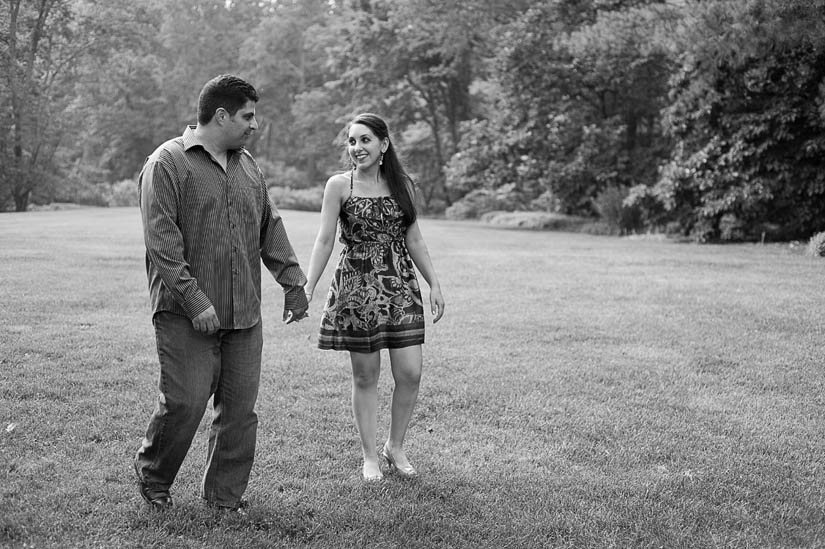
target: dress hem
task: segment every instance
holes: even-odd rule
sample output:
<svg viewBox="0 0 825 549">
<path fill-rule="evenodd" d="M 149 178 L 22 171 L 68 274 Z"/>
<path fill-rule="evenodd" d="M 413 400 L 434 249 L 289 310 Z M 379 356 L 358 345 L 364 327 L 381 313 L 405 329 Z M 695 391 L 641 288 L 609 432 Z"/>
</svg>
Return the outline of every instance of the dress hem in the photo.
<svg viewBox="0 0 825 549">
<path fill-rule="evenodd" d="M 322 344 L 320 343 L 316 346 L 321 350 L 346 351 L 364 353 L 370 353 L 382 350 L 383 349 L 399 349 L 418 345 L 422 345 L 426 342 L 423 340 L 419 341 L 411 341 L 392 344 L 387 343 L 374 345 L 369 347 L 360 347 L 343 345 L 327 344 Z"/>
</svg>

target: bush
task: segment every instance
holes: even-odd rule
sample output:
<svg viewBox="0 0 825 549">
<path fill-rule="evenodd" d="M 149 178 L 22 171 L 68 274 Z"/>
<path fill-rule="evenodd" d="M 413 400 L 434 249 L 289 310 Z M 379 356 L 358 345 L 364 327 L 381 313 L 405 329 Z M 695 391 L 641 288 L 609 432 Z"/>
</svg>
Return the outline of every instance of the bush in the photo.
<svg viewBox="0 0 825 549">
<path fill-rule="evenodd" d="M 508 228 L 548 230 L 578 232 L 590 221 L 586 218 L 556 213 L 542 212 L 524 212 L 490 211 L 481 215 L 480 220 L 485 223 Z"/>
<path fill-rule="evenodd" d="M 722 241 L 740 241 L 744 239 L 746 226 L 744 222 L 739 219 L 735 214 L 730 213 L 726 213 L 719 219 L 719 236 Z"/>
<path fill-rule="evenodd" d="M 480 215 L 476 204 L 471 201 L 462 199 L 454 203 L 445 209 L 445 217 L 448 219 L 458 220 L 475 219 Z"/>
<path fill-rule="evenodd" d="M 470 192 L 446 209 L 445 214 L 448 219 L 472 219 L 479 218 L 483 213 L 500 210 L 512 211 L 517 209 L 518 203 L 512 192 L 515 187 L 512 183 L 495 189 L 477 189 Z"/>
<path fill-rule="evenodd" d="M 591 221 L 582 225 L 578 232 L 599 236 L 613 236 L 617 234 L 616 227 L 609 224 L 603 221 Z"/>
<path fill-rule="evenodd" d="M 814 234 L 810 239 L 807 247 L 806 254 L 815 257 L 825 257 L 825 231 Z"/>
<path fill-rule="evenodd" d="M 115 183 L 111 185 L 108 195 L 107 203 L 109 207 L 134 207 L 139 205 L 137 184 L 135 180 L 127 179 Z"/>
<path fill-rule="evenodd" d="M 593 207 L 599 215 L 604 225 L 606 225 L 608 234 L 622 234 L 634 231 L 642 227 L 642 216 L 640 207 L 636 205 L 626 205 L 626 199 L 628 195 L 628 189 L 615 186 L 609 186 L 599 193 L 593 203 Z"/>
<path fill-rule="evenodd" d="M 552 212 L 560 212 L 562 208 L 561 201 L 557 198 L 553 192 L 548 190 L 546 191 L 530 202 L 530 208 L 541 211 Z"/>
<path fill-rule="evenodd" d="M 316 185 L 317 181 L 310 180 L 305 172 L 294 167 L 288 166 L 282 162 L 272 162 L 263 158 L 257 158 L 256 161 L 264 176 L 266 181 L 270 188 L 275 187 L 293 189 L 305 189 Z"/>
<path fill-rule="evenodd" d="M 690 231 L 690 236 L 695 242 L 704 243 L 713 241 L 716 234 L 716 231 L 712 221 L 704 218 L 700 218 L 695 222 Z"/>
<path fill-rule="evenodd" d="M 295 189 L 288 187 L 273 186 L 269 188 L 269 197 L 278 209 L 284 209 L 320 212 L 323 198 L 324 187 L 320 186 L 312 188 L 302 189 Z"/>
</svg>

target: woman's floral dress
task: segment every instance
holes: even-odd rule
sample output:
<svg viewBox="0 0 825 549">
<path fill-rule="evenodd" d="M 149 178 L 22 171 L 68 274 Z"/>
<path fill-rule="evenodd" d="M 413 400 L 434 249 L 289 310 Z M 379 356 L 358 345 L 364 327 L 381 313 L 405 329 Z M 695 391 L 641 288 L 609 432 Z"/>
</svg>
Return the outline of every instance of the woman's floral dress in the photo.
<svg viewBox="0 0 825 549">
<path fill-rule="evenodd" d="M 388 196 L 368 197 L 352 196 L 352 180 L 350 195 L 343 204 L 340 217 L 340 240 L 344 245 L 330 288 L 321 322 L 318 348 L 370 353 L 385 348 L 400 348 L 424 343 L 424 317 L 420 288 L 405 241 L 406 227 L 402 211 L 394 198 Z"/>
</svg>

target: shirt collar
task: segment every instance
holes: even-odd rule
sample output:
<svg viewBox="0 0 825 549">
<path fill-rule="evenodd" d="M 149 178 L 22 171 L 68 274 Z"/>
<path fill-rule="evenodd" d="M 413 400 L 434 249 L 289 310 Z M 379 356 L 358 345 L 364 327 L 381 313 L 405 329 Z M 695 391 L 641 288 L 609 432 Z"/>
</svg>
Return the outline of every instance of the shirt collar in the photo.
<svg viewBox="0 0 825 549">
<path fill-rule="evenodd" d="M 203 143 L 195 132 L 197 125 L 187 125 L 182 137 L 183 139 L 184 150 L 187 151 L 196 146 L 200 146 L 205 150 L 207 150 Z M 229 156 L 236 152 L 245 152 L 245 146 L 238 149 L 229 149 L 227 152 Z"/>
<path fill-rule="evenodd" d="M 200 146 L 205 149 L 202 141 L 198 137 L 195 132 L 196 126 L 194 125 L 188 125 L 185 130 L 183 134 L 183 140 L 184 150 L 187 151 L 196 146 Z"/>
</svg>

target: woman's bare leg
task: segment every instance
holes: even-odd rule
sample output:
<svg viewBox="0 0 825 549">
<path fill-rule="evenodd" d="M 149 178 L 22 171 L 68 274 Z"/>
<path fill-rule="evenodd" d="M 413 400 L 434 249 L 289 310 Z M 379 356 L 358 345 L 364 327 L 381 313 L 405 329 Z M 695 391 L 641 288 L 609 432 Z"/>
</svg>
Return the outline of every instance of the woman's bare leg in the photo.
<svg viewBox="0 0 825 549">
<path fill-rule="evenodd" d="M 385 446 L 390 453 L 396 467 L 402 472 L 414 472 L 403 450 L 403 445 L 408 426 L 416 404 L 419 391 L 422 368 L 422 349 L 420 345 L 390 350 L 391 367 L 395 385 L 393 393 L 391 409 L 391 423 L 389 437 Z"/>
<path fill-rule="evenodd" d="M 362 472 L 365 480 L 377 480 L 381 475 L 376 448 L 377 426 L 377 389 L 380 371 L 380 352 L 368 353 L 362 353 L 350 352 L 353 373 L 352 396 L 352 406 L 354 419 L 360 438 L 364 462 Z"/>
</svg>

